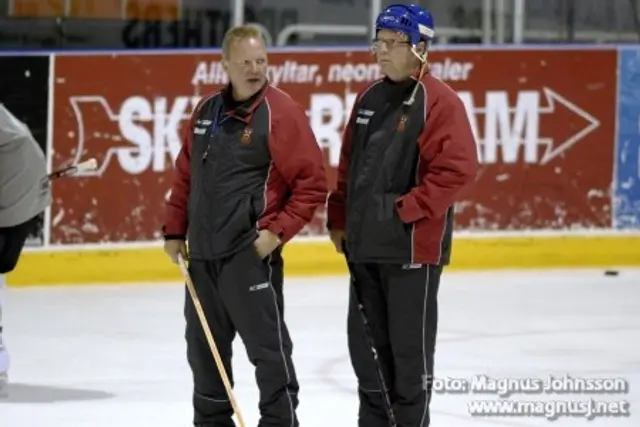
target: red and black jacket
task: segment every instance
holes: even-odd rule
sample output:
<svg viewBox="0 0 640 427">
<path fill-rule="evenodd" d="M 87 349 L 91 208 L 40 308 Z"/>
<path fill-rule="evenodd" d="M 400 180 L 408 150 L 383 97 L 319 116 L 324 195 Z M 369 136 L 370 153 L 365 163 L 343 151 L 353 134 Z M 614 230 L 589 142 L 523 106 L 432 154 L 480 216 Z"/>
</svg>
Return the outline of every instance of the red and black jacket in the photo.
<svg viewBox="0 0 640 427">
<path fill-rule="evenodd" d="M 350 261 L 409 264 L 449 264 L 453 225 L 454 204 L 475 181 L 478 166 L 477 147 L 465 109 L 457 94 L 443 82 L 427 74 L 418 83 L 414 77 L 398 84 L 386 79 L 378 80 L 361 92 L 356 99 L 350 119 L 344 133 L 336 190 L 331 193 L 328 200 L 328 228 L 346 231 L 346 249 Z M 419 85 L 414 103 L 410 106 L 404 104 L 416 84 Z"/>
<path fill-rule="evenodd" d="M 309 125 L 304 109 L 285 93 L 270 85 L 266 86 L 250 100 L 238 105 L 231 99 L 229 87 L 202 100 L 193 113 L 181 151 L 175 163 L 175 176 L 166 211 L 166 218 L 163 230 L 166 239 L 188 239 L 191 259 L 215 259 L 233 254 L 255 240 L 259 229 L 269 229 L 277 235 L 283 244 L 293 238 L 312 218 L 317 208 L 326 202 L 327 188 L 322 152 Z"/>
</svg>

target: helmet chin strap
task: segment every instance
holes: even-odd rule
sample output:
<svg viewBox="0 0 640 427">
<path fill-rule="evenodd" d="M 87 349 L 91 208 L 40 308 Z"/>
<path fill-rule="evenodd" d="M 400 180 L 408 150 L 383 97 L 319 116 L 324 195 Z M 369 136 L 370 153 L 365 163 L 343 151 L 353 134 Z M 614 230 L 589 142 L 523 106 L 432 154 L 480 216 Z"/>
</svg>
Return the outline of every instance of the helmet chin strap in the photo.
<svg viewBox="0 0 640 427">
<path fill-rule="evenodd" d="M 411 48 L 411 52 L 422 64 L 426 63 L 428 54 L 426 49 L 425 47 L 425 52 L 422 54 L 420 54 L 417 50 L 415 46 L 412 46 Z"/>
<path fill-rule="evenodd" d="M 417 82 L 412 91 L 411 96 L 403 103 L 408 106 L 414 103 L 418 88 L 420 87 L 420 82 L 426 70 L 428 65 L 427 61 L 428 53 L 425 47 L 425 51 L 422 55 L 417 51 L 415 46 L 412 45 L 411 52 L 420 62 L 420 72 L 418 77 Z"/>
</svg>

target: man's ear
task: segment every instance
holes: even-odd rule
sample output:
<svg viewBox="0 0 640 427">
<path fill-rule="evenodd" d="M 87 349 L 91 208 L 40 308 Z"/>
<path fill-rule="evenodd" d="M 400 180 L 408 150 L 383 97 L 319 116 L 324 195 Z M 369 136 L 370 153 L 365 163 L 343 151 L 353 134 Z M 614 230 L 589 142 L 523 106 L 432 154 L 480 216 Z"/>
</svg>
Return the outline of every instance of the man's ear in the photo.
<svg viewBox="0 0 640 427">
<path fill-rule="evenodd" d="M 228 70 L 228 62 L 227 60 L 223 58 L 221 62 L 221 64 L 223 68 L 223 69 L 226 73 Z"/>
</svg>

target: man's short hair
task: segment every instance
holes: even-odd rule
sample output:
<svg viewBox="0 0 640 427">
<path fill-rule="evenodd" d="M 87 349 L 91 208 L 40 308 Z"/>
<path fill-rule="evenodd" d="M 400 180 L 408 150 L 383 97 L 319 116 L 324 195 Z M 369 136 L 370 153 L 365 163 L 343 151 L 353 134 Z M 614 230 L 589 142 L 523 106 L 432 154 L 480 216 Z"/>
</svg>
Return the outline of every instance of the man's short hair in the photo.
<svg viewBox="0 0 640 427">
<path fill-rule="evenodd" d="M 262 31 L 259 26 L 251 24 L 246 24 L 233 27 L 226 32 L 222 42 L 223 57 L 228 57 L 231 49 L 231 45 L 236 41 L 252 38 L 260 38 L 266 46 L 266 39 Z"/>
</svg>

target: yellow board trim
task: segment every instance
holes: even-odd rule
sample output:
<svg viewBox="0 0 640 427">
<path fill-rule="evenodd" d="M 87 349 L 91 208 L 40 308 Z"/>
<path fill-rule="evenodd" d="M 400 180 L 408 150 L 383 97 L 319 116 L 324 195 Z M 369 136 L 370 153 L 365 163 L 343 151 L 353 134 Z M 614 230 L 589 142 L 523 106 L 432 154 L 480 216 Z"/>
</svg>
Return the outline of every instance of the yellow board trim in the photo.
<svg viewBox="0 0 640 427">
<path fill-rule="evenodd" d="M 640 266 L 640 236 L 635 235 L 565 236 L 536 237 L 458 238 L 454 240 L 452 270 L 526 269 L 539 268 L 578 268 Z M 87 285 L 97 283 L 127 283 L 182 280 L 179 271 L 167 258 L 160 247 L 113 249 L 83 249 L 64 251 L 30 251 L 23 254 L 18 266 L 7 278 L 7 282 L 11 287 L 66 285 Z M 314 276 L 347 274 L 343 258 L 335 252 L 330 242 L 317 242 L 292 242 L 284 248 L 285 274 L 289 276 Z"/>
</svg>

